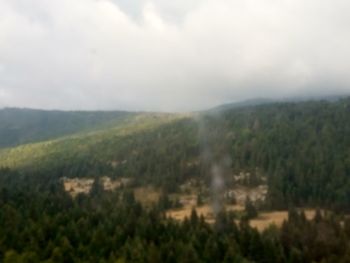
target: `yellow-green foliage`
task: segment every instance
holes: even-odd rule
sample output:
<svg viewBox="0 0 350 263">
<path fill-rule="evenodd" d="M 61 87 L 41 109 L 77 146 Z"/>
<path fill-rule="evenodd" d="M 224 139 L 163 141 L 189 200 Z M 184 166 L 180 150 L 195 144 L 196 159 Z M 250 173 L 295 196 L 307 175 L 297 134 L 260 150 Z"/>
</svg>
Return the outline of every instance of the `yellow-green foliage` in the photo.
<svg viewBox="0 0 350 263">
<path fill-rule="evenodd" d="M 56 161 L 62 161 L 69 160 L 73 157 L 80 156 L 86 154 L 90 155 L 92 150 L 100 144 L 114 145 L 127 136 L 131 136 L 136 134 L 153 130 L 161 126 L 187 117 L 189 115 L 177 114 L 167 114 L 145 113 L 140 113 L 115 124 L 114 126 L 88 133 L 77 134 L 48 141 L 24 145 L 12 148 L 0 150 L 0 167 L 21 168 L 32 166 L 40 166 L 48 162 L 54 162 L 56 158 L 60 158 Z M 100 153 L 102 157 L 103 152 Z"/>
</svg>

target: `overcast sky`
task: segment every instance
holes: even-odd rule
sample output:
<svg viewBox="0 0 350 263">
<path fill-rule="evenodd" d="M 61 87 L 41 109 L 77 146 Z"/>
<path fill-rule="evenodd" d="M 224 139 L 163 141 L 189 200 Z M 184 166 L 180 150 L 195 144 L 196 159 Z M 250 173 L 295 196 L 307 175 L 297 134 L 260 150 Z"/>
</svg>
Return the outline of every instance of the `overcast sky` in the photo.
<svg viewBox="0 0 350 263">
<path fill-rule="evenodd" d="M 55 109 L 111 109 L 179 111 L 203 109 L 223 103 L 254 98 L 281 98 L 304 95 L 321 95 L 347 93 L 350 89 L 350 0 L 121 0 L 0 0 L 0 107 L 10 106 Z"/>
</svg>

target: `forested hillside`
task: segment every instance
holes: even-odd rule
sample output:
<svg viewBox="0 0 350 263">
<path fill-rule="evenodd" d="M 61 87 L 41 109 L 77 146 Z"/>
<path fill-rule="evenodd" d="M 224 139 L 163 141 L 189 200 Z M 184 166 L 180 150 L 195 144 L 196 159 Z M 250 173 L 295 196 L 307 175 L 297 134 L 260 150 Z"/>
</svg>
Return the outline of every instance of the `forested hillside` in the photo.
<svg viewBox="0 0 350 263">
<path fill-rule="evenodd" d="M 285 208 L 289 203 L 330 206 L 341 209 L 349 209 L 350 197 L 350 183 L 349 179 L 350 167 L 350 99 L 343 99 L 335 102 L 319 101 L 292 103 L 275 103 L 257 106 L 252 106 L 188 115 L 164 114 L 157 115 L 145 114 L 118 126 L 91 133 L 7 149 L 0 151 L 0 166 L 31 172 L 44 173 L 56 178 L 64 176 L 73 177 L 108 175 L 114 177 L 131 177 L 141 182 L 149 182 L 175 191 L 176 186 L 191 178 L 200 178 L 210 183 L 212 165 L 221 164 L 224 159 L 229 159 L 229 167 L 225 167 L 224 178 L 242 170 L 260 169 L 267 177 L 269 186 L 268 205 L 274 208 Z"/>
<path fill-rule="evenodd" d="M 186 160 L 186 149 L 190 147 L 184 144 L 187 138 L 196 139 L 196 133 L 193 121 L 184 115 L 162 114 L 142 114 L 129 119 L 121 125 L 85 134 L 80 134 L 64 138 L 0 150 L 0 166 L 13 168 L 28 172 L 46 173 L 53 177 L 58 178 L 62 176 L 73 177 L 108 175 L 115 177 L 122 176 L 141 177 L 157 177 L 161 180 L 158 173 L 167 170 L 173 179 L 176 173 L 180 179 L 182 173 L 177 162 L 182 158 Z M 193 144 L 193 147 L 197 147 L 196 141 L 192 141 L 187 144 Z M 163 174 L 164 180 L 168 178 L 167 174 Z M 117 165 L 125 160 L 124 165 Z"/>
<path fill-rule="evenodd" d="M 101 128 L 101 125 L 107 126 L 123 120 L 133 114 L 125 112 L 74 112 L 52 111 L 35 110 L 27 109 L 7 108 L 5 109 L 0 109 L 0 148 L 13 146 L 31 142 L 42 141 L 78 132 Z"/>
<path fill-rule="evenodd" d="M 200 113 L 180 114 L 140 113 L 136 114 L 118 113 L 77 113 L 81 122 L 72 119 L 75 113 L 69 113 L 69 119 L 75 123 L 67 134 L 61 129 L 57 134 L 54 127 L 48 135 L 42 126 L 16 118 L 0 125 L 0 130 L 4 131 L 10 122 L 19 129 L 16 140 L 2 138 L 5 145 L 26 143 L 18 146 L 0 149 L 0 262 L 119 262 L 346 262 L 350 260 L 350 224 L 348 214 L 350 210 L 350 98 L 333 101 L 317 101 L 244 105 L 240 107 L 224 107 Z M 266 186 L 267 194 L 263 202 L 252 202 L 248 197 L 242 210 L 231 209 L 238 201 L 227 198 L 226 194 L 236 190 L 237 184 L 242 184 L 238 190 L 243 192 Z M 260 211 L 281 210 L 289 210 L 287 219 L 278 226 L 271 226 L 259 230 L 251 226 L 250 220 L 259 216 Z M 179 202 L 194 195 L 196 204 L 187 206 L 203 209 L 212 205 L 212 217 L 201 216 L 194 210 L 182 220 L 174 220 L 169 211 L 179 212 L 187 204 Z M 71 196 L 61 181 L 70 178 L 81 188 L 83 180 L 92 182 L 91 190 Z M 101 178 L 107 178 L 113 182 L 130 182 L 130 184 L 117 184 L 113 191 L 106 189 Z M 307 207 L 315 210 L 312 220 L 303 211 Z M 36 131 L 36 137 L 26 137 L 26 129 L 30 132 Z M 157 196 L 152 202 L 147 202 L 151 196 Z M 69 121 L 62 117 L 61 125 Z M 35 143 L 27 143 L 31 140 L 41 140 Z M 51 118 L 52 112 L 43 114 Z M 215 209 L 218 202 L 223 204 Z"/>
</svg>

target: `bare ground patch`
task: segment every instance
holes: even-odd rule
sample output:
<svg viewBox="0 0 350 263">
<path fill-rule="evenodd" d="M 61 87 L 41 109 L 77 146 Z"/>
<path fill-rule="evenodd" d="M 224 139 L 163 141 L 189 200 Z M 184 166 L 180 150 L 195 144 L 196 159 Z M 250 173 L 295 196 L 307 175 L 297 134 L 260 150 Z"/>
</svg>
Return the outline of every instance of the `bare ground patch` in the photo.
<svg viewBox="0 0 350 263">
<path fill-rule="evenodd" d="M 61 179 L 63 183 L 64 189 L 67 192 L 74 198 L 79 194 L 89 194 L 91 189 L 94 182 L 94 178 L 65 178 L 65 177 Z M 112 191 L 117 189 L 124 185 L 127 185 L 130 181 L 130 179 L 126 178 L 119 178 L 115 180 L 113 180 L 110 178 L 106 176 L 102 177 L 101 178 L 101 182 L 104 189 L 104 190 L 108 191 Z"/>
<path fill-rule="evenodd" d="M 191 195 L 182 195 L 179 200 L 183 207 L 175 209 L 171 209 L 166 212 L 166 216 L 170 218 L 172 218 L 179 221 L 183 221 L 186 217 L 189 218 L 191 214 L 193 208 L 195 209 L 198 215 L 199 216 L 203 216 L 208 223 L 214 223 L 215 219 L 215 216 L 213 210 L 213 206 L 209 204 L 205 204 L 200 206 L 197 205 L 197 195 L 189 194 Z M 225 207 L 226 211 L 243 211 L 244 207 L 240 205 L 226 205 Z"/>
<path fill-rule="evenodd" d="M 63 178 L 63 184 L 65 191 L 69 193 L 73 198 L 77 196 L 79 194 L 89 194 L 89 193 L 94 182 L 94 179 L 88 178 Z"/>
<path fill-rule="evenodd" d="M 267 228 L 271 225 L 276 225 L 277 227 L 281 227 L 283 222 L 284 221 L 288 219 L 288 211 L 275 211 L 271 212 L 266 212 L 260 213 L 258 218 L 250 220 L 250 224 L 251 226 L 256 228 L 260 231 L 262 231 Z M 308 210 L 304 210 L 305 215 L 308 220 L 310 220 L 314 218 L 315 214 L 315 209 L 306 209 Z"/>
<path fill-rule="evenodd" d="M 207 204 L 202 206 L 193 206 L 189 205 L 178 209 L 172 209 L 167 211 L 166 214 L 167 217 L 172 218 L 179 221 L 183 221 L 186 217 L 189 218 L 191 214 L 193 208 L 195 208 L 198 215 L 204 217 L 206 222 L 211 224 L 215 222 L 215 218 L 212 207 L 212 206 Z M 277 227 L 281 227 L 283 222 L 288 219 L 288 211 L 275 211 L 271 212 L 264 212 L 259 214 L 258 218 L 250 220 L 250 225 L 255 228 L 259 231 L 263 231 L 272 225 L 276 225 Z M 240 212 L 244 211 L 244 206 L 240 205 L 226 205 L 225 207 L 226 211 L 233 211 Z M 315 209 L 308 209 L 304 210 L 306 218 L 309 220 L 313 219 L 315 215 Z"/>
<path fill-rule="evenodd" d="M 119 178 L 115 180 L 113 180 L 109 177 L 105 176 L 101 178 L 101 180 L 104 190 L 108 191 L 112 191 L 117 189 L 123 186 L 125 186 L 129 184 L 131 180 L 130 178 Z"/>
<path fill-rule="evenodd" d="M 148 186 L 144 187 L 139 187 L 134 189 L 134 193 L 136 201 L 140 202 L 142 205 L 146 206 L 150 206 L 158 202 L 159 198 L 161 194 L 161 191 L 151 186 Z"/>
</svg>

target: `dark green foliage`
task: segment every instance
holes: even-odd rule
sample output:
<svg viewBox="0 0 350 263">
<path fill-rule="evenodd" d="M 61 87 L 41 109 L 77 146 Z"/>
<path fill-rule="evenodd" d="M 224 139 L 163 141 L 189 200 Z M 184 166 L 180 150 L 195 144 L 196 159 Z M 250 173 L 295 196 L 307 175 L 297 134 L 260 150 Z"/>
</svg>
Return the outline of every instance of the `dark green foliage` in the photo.
<svg viewBox="0 0 350 263">
<path fill-rule="evenodd" d="M 230 150 L 226 152 L 231 156 L 231 170 L 236 173 L 240 171 L 250 171 L 258 167 L 262 174 L 266 175 L 269 188 L 267 204 L 270 208 L 286 208 L 292 204 L 298 206 L 321 206 L 334 209 L 350 211 L 350 176 L 350 157 L 349 153 L 350 143 L 350 99 L 343 99 L 335 102 L 317 101 L 294 103 L 278 103 L 225 111 L 221 113 L 220 117 L 210 116 L 204 120 L 212 133 L 218 132 L 227 136 L 221 136 L 213 143 L 217 148 L 221 145 L 230 145 Z"/>
<path fill-rule="evenodd" d="M 252 202 L 248 196 L 245 202 L 245 216 L 247 220 L 252 219 L 258 216 L 258 212 L 256 208 Z"/>
<path fill-rule="evenodd" d="M 197 196 L 197 206 L 202 206 L 204 203 L 203 198 L 203 194 L 201 193 L 200 192 Z"/>
<path fill-rule="evenodd" d="M 224 211 L 220 211 L 214 225 L 209 225 L 193 210 L 190 218 L 182 223 L 177 223 L 170 219 L 165 219 L 162 214 L 153 209 L 145 210 L 136 202 L 131 194 L 124 190 L 117 192 L 102 192 L 97 195 L 83 195 L 73 201 L 61 188 L 38 182 L 32 177 L 24 178 L 19 174 L 8 170 L 0 170 L 0 190 L 2 194 L 0 200 L 0 262 L 7 262 L 121 262 L 256 262 L 268 263 L 281 262 L 348 262 L 350 251 L 350 238 L 347 219 L 342 227 L 338 218 L 331 214 L 317 213 L 314 220 L 307 221 L 304 214 L 292 209 L 290 211 L 289 221 L 284 223 L 281 230 L 269 228 L 263 234 L 253 229 L 243 220 L 238 227 L 231 216 Z M 37 191 L 35 185 L 42 190 Z"/>
</svg>

